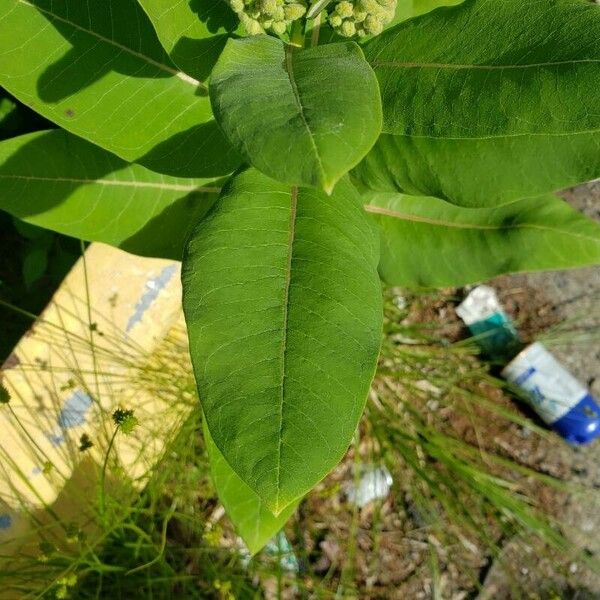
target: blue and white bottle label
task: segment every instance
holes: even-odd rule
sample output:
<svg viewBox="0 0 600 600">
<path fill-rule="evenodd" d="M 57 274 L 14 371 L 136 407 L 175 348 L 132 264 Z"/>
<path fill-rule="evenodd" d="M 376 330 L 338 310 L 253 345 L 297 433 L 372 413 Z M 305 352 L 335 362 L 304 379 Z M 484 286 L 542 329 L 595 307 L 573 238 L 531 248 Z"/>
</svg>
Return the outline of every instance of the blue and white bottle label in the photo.
<svg viewBox="0 0 600 600">
<path fill-rule="evenodd" d="M 537 342 L 527 347 L 520 353 L 506 366 L 502 372 L 503 377 L 526 392 L 533 408 L 547 424 L 553 424 L 565 415 L 588 395 L 588 390 L 569 373 L 541 343 Z"/>
</svg>

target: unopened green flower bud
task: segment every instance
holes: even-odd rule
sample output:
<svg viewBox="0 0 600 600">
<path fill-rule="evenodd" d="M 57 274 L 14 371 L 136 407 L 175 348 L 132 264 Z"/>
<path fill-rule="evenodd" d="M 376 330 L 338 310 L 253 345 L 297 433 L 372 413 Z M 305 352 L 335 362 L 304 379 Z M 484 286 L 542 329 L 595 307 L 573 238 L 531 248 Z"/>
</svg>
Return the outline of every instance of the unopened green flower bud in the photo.
<svg viewBox="0 0 600 600">
<path fill-rule="evenodd" d="M 68 596 L 68 590 L 66 586 L 65 585 L 61 585 L 56 589 L 55 594 L 55 598 L 58 600 L 64 600 L 69 597 Z"/>
<path fill-rule="evenodd" d="M 127 435 L 131 433 L 138 424 L 138 421 L 134 414 L 133 410 L 117 409 L 112 415 L 114 423 L 118 426 L 123 433 Z"/>
<path fill-rule="evenodd" d="M 362 11 L 366 12 L 370 14 L 375 14 L 379 13 L 381 9 L 381 5 L 375 0 L 358 0 L 357 5 L 358 9 Z"/>
<path fill-rule="evenodd" d="M 264 34 L 267 30 L 279 35 L 283 35 L 291 23 L 303 17 L 307 9 L 307 0 L 228 0 L 231 7 L 238 15 L 242 24 L 249 35 Z"/>
<path fill-rule="evenodd" d="M 343 21 L 342 16 L 341 18 L 338 14 L 334 13 L 329 18 L 329 22 L 334 29 L 340 27 Z"/>
<path fill-rule="evenodd" d="M 367 33 L 371 35 L 376 35 L 380 34 L 383 30 L 383 24 L 376 16 L 370 15 L 364 20 L 364 28 Z"/>
<path fill-rule="evenodd" d="M 262 15 L 271 16 L 275 17 L 275 12 L 278 8 L 278 4 L 276 0 L 258 0 L 257 7 Z"/>
<path fill-rule="evenodd" d="M 280 21 L 273 23 L 273 24 L 271 28 L 274 33 L 278 35 L 282 35 L 286 32 L 287 28 L 285 21 Z"/>
<path fill-rule="evenodd" d="M 335 7 L 335 11 L 340 17 L 344 18 L 348 18 L 352 17 L 354 9 L 353 5 L 350 1 L 346 0 L 342 0 L 342 1 L 338 3 Z"/>
<path fill-rule="evenodd" d="M 291 22 L 299 19 L 303 17 L 306 12 L 306 7 L 300 4 L 296 3 L 285 5 L 284 10 L 285 20 Z"/>
<path fill-rule="evenodd" d="M 264 29 L 262 27 L 259 22 L 254 19 L 250 17 L 245 13 L 240 13 L 240 20 L 246 31 L 250 36 L 255 35 L 259 35 L 265 33 Z"/>
<path fill-rule="evenodd" d="M 392 21 L 395 15 L 397 0 L 342 0 L 329 9 L 329 23 L 338 34 L 345 37 L 376 35 L 382 32 L 385 26 Z"/>
<path fill-rule="evenodd" d="M 356 33 L 356 27 L 353 22 L 349 20 L 344 20 L 340 28 L 340 33 L 345 37 L 353 37 Z"/>
</svg>

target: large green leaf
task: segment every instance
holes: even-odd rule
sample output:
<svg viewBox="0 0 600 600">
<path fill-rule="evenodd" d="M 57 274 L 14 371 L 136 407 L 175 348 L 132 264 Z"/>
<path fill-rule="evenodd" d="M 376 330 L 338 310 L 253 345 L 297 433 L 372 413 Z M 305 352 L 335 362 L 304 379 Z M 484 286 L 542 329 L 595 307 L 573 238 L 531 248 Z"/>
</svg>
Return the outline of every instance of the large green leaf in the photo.
<svg viewBox="0 0 600 600">
<path fill-rule="evenodd" d="M 151 169 L 176 175 L 208 177 L 227 174 L 240 162 L 213 121 L 205 84 L 179 71 L 162 48 L 148 19 L 135 0 L 3 0 L 0 6 L 0 84 L 26 104 L 66 129 L 91 141 L 129 161 L 140 162 Z"/>
<path fill-rule="evenodd" d="M 215 182 L 195 179 L 181 179 L 157 174 L 138 165 L 131 165 L 82 139 L 60 130 L 54 130 L 26 135 L 0 142 L 0 208 L 25 221 L 59 232 L 86 240 L 106 242 L 137 254 L 180 259 L 187 230 L 191 220 L 200 219 L 214 203 L 220 190 Z"/>
<path fill-rule="evenodd" d="M 573 209 L 565 202 L 553 196 L 546 196 L 521 200 L 498 208 L 461 208 L 436 198 L 407 196 L 402 194 L 373 192 L 365 195 L 366 210 L 376 219 L 381 229 L 381 246 L 380 275 L 389 284 L 416 287 L 456 286 L 483 280 L 507 272 L 530 271 L 576 267 L 600 263 L 600 225 Z"/>
<path fill-rule="evenodd" d="M 266 507 L 261 498 L 244 483 L 228 464 L 212 439 L 205 421 L 203 421 L 203 432 L 209 458 L 212 477 L 220 500 L 228 515 L 252 555 L 259 551 L 282 528 L 298 506 L 298 502 L 294 502 L 284 509 L 278 516 L 274 516 Z"/>
<path fill-rule="evenodd" d="M 565 135 L 600 131 L 600 87 L 598 83 L 600 76 L 600 7 L 583 0 L 546 0 L 526 3 L 521 0 L 468 0 L 457 7 L 436 11 L 397 26 L 372 39 L 365 47 L 365 53 L 380 81 L 384 110 L 384 131 L 388 133 L 439 138 L 466 139 L 529 135 Z"/>
<path fill-rule="evenodd" d="M 208 77 L 230 34 L 239 27 L 239 20 L 226 0 L 138 0 L 152 22 L 159 38 L 173 62 L 189 75 L 203 81 Z"/>
<path fill-rule="evenodd" d="M 216 445 L 241 479 L 264 500 L 266 506 L 275 514 L 306 493 L 341 459 L 349 444 L 361 414 L 377 361 L 382 321 L 381 291 L 376 269 L 379 243 L 357 193 L 345 178 L 330 197 L 317 190 L 292 188 L 274 181 L 252 169 L 233 178 L 208 217 L 200 222 L 190 237 L 183 265 L 183 303 L 196 379 L 207 422 Z"/>
<path fill-rule="evenodd" d="M 381 107 L 376 79 L 357 43 L 343 42 L 301 50 L 270 36 L 255 36 L 247 39 L 229 41 L 213 72 L 210 83 L 210 95 L 215 116 L 232 144 L 258 169 L 273 178 L 288 184 L 323 188 L 329 193 L 340 178 L 360 161 L 374 144 L 381 130 Z"/>
<path fill-rule="evenodd" d="M 386 164 L 370 159 L 369 179 L 378 178 L 378 169 L 390 170 L 404 191 L 439 195 L 464 205 L 486 205 L 535 194 L 599 174 L 598 150 L 600 131 L 600 7 L 582 0 L 548 0 L 532 2 L 517 0 L 468 0 L 456 8 L 442 8 L 392 28 L 365 45 L 365 54 L 377 73 L 382 92 L 385 132 L 404 137 L 385 141 L 375 154 L 386 153 Z"/>
<path fill-rule="evenodd" d="M 394 191 L 442 198 L 458 205 L 474 207 L 496 206 L 518 199 L 553 192 L 600 176 L 600 136 L 596 132 L 564 136 L 508 136 L 504 138 L 460 140 L 424 138 L 383 134 L 373 149 L 352 173 L 369 188 L 382 191 Z"/>
</svg>

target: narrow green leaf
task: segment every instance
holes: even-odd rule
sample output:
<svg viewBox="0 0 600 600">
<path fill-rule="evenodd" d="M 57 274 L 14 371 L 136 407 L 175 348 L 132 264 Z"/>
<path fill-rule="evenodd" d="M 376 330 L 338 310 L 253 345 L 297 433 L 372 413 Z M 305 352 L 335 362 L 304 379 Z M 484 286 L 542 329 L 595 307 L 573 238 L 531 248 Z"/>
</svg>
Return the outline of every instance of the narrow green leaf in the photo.
<svg viewBox="0 0 600 600">
<path fill-rule="evenodd" d="M 239 159 L 226 142 L 212 118 L 206 84 L 183 73 L 175 67 L 161 46 L 150 22 L 135 0 L 3 0 L 0 6 L 0 84 L 24 103 L 66 129 L 130 161 L 140 162 L 151 169 L 176 175 L 208 177 L 226 175 L 239 164 Z"/>
<path fill-rule="evenodd" d="M 220 500 L 227 514 L 252 555 L 256 554 L 275 534 L 281 530 L 298 506 L 298 502 L 294 502 L 284 509 L 278 516 L 274 516 L 266 507 L 264 503 L 256 493 L 242 481 L 229 465 L 213 441 L 205 421 L 203 419 L 203 431 L 209 459 L 212 477 Z"/>
<path fill-rule="evenodd" d="M 358 173 L 367 180 L 392 178 L 404 192 L 436 195 L 466 206 L 486 206 L 544 192 L 600 175 L 599 149 L 600 139 L 600 6 L 581 0 L 548 0 L 539 2 L 468 0 L 454 8 L 442 8 L 392 28 L 367 43 L 364 50 L 380 81 L 384 110 L 384 132 L 403 137 L 385 138 Z"/>
<path fill-rule="evenodd" d="M 287 187 L 252 169 L 232 178 L 211 213 L 192 232 L 183 263 L 183 303 L 198 390 L 211 434 L 221 453 L 243 481 L 262 498 L 274 515 L 307 492 L 341 459 L 351 440 L 361 414 L 377 360 L 382 322 L 381 288 L 377 275 L 378 241 L 362 206 L 361 198 L 346 179 L 342 180 L 331 197 L 312 189 Z"/>
<path fill-rule="evenodd" d="M 366 210 L 373 215 L 381 229 L 381 258 L 379 267 L 382 278 L 390 284 L 414 287 L 458 286 L 487 279 L 503 273 L 579 267 L 600 263 L 600 225 L 572 208 L 564 201 L 552 196 L 525 199 L 497 208 L 468 209 L 455 206 L 437 198 L 408 196 L 400 194 L 371 192 L 364 197 Z"/>
<path fill-rule="evenodd" d="M 229 41 L 214 70 L 210 83 L 210 95 L 215 116 L 230 141 L 251 164 L 271 177 L 287 184 L 324 188 L 329 194 L 336 182 L 368 152 L 375 142 L 381 130 L 381 107 L 376 79 L 357 44 L 350 42 L 331 44 L 303 50 L 284 44 L 281 40 L 267 36 L 255 36 L 247 39 Z"/>
<path fill-rule="evenodd" d="M 352 174 L 369 188 L 381 191 L 395 191 L 417 195 L 434 196 L 462 206 L 473 207 L 493 207 L 519 199 L 554 192 L 600 176 L 600 135 L 593 132 L 568 136 L 508 136 L 504 138 L 464 140 L 434 139 L 383 134 L 373 149 Z"/>
<path fill-rule="evenodd" d="M 131 165 L 91 144 L 64 131 L 54 130 L 26 135 L 0 142 L 0 208 L 29 223 L 86 240 L 99 241 L 117 246 L 136 254 L 181 259 L 184 240 L 191 220 L 201 218 L 211 207 L 220 191 L 218 184 L 211 180 L 181 179 L 157 174 L 138 165 Z"/>
<path fill-rule="evenodd" d="M 202 81 L 207 79 L 230 34 L 239 28 L 239 20 L 226 0 L 137 0 L 149 17 L 163 46 L 174 63 L 187 74 Z"/>
</svg>

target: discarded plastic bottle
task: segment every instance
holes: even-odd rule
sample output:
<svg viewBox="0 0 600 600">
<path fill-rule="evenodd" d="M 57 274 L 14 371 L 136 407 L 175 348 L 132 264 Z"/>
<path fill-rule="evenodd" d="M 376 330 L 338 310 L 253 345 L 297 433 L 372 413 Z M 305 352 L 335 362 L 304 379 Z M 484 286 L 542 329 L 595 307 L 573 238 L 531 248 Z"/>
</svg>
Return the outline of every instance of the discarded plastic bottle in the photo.
<svg viewBox="0 0 600 600">
<path fill-rule="evenodd" d="M 457 309 L 457 313 L 465 323 L 484 352 L 492 358 L 509 360 L 508 364 L 502 371 L 502 376 L 524 392 L 532 407 L 541 418 L 546 423 L 571 444 L 586 444 L 600 436 L 600 406 L 585 387 L 575 379 L 541 343 L 537 342 L 525 347 L 509 317 L 504 313 L 492 287 L 480 286 L 472 290 Z"/>
<path fill-rule="evenodd" d="M 541 343 L 537 342 L 526 347 L 503 369 L 502 376 L 525 392 L 533 408 L 543 420 L 569 442 L 573 444 L 585 444 L 600 436 L 600 407 L 586 388 L 573 377 Z"/>
<path fill-rule="evenodd" d="M 524 346 L 514 325 L 501 307 L 494 289 L 488 286 L 482 285 L 473 289 L 464 300 L 456 309 L 457 313 L 467 326 L 482 350 L 489 358 L 506 362 L 515 356 Z"/>
</svg>

